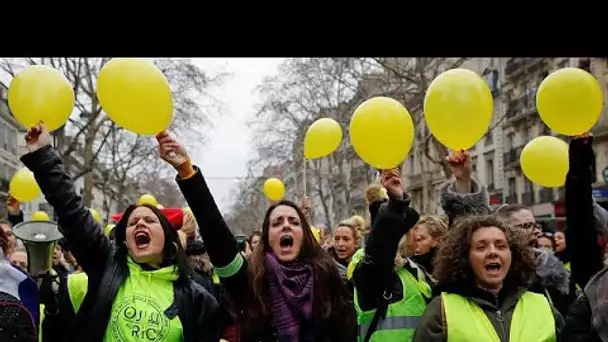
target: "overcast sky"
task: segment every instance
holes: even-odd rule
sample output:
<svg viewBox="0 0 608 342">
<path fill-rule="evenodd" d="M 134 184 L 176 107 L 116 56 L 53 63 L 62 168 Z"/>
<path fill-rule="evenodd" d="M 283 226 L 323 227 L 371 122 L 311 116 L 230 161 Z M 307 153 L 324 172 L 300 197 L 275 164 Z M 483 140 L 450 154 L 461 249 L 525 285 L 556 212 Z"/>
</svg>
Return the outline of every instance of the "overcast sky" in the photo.
<svg viewBox="0 0 608 342">
<path fill-rule="evenodd" d="M 230 192 L 236 185 L 238 178 L 246 176 L 246 162 L 251 150 L 251 135 L 245 123 L 254 114 L 255 106 L 260 100 L 254 91 L 257 85 L 261 83 L 264 77 L 276 74 L 278 65 L 285 59 L 281 58 L 196 58 L 192 61 L 202 69 L 214 74 L 221 70 L 232 74 L 221 87 L 213 88 L 213 95 L 224 103 L 226 110 L 226 115 L 214 117 L 213 127 L 209 132 L 207 145 L 199 151 L 189 151 L 195 163 L 200 166 L 206 177 L 210 188 L 222 212 L 226 211 L 230 204 Z"/>
</svg>

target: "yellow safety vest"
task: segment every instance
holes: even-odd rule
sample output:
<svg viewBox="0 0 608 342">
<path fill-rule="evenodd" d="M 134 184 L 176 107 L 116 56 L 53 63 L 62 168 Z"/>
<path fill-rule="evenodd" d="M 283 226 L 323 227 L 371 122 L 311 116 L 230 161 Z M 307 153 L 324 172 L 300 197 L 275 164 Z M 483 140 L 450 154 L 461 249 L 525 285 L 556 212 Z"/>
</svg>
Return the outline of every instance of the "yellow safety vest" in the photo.
<svg viewBox="0 0 608 342">
<path fill-rule="evenodd" d="M 441 294 L 447 329 L 447 342 L 467 342 L 471 341 L 500 342 L 499 337 L 487 316 L 483 311 L 474 301 L 459 295 L 445 292 Z M 554 316 L 548 301 L 543 295 L 530 292 L 525 292 L 519 299 L 512 317 L 509 335 L 509 342 L 556 342 Z"/>
<path fill-rule="evenodd" d="M 400 268 L 396 272 L 402 284 L 403 292 L 402 299 L 398 302 L 389 304 L 385 318 L 378 321 L 376 329 L 370 338 L 370 342 L 411 341 L 420 320 L 426 309 L 427 304 L 425 298 L 430 298 L 431 294 L 431 288 L 424 279 L 422 271 L 418 270 L 418 280 L 409 271 L 404 268 Z M 354 296 L 354 303 L 357 314 L 358 328 L 358 340 L 363 342 L 376 311 L 377 310 L 362 311 L 358 302 L 358 295 L 355 287 Z"/>
</svg>

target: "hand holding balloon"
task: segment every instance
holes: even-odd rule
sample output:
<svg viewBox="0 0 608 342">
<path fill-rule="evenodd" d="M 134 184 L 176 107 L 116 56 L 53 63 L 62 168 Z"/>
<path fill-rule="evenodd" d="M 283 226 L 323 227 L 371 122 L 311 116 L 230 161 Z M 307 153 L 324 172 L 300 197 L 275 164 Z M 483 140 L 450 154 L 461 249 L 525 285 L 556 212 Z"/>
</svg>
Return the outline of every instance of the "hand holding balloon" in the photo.
<svg viewBox="0 0 608 342">
<path fill-rule="evenodd" d="M 391 197 L 402 199 L 404 194 L 402 182 L 400 176 L 398 168 L 394 168 L 389 170 L 382 170 L 381 183 Z"/>
<path fill-rule="evenodd" d="M 39 124 L 32 127 L 28 130 L 25 137 L 26 145 L 27 149 L 31 152 L 37 151 L 39 149 L 43 147 L 51 145 L 52 140 L 51 136 L 43 123 L 39 121 Z"/>
<path fill-rule="evenodd" d="M 162 159 L 166 161 L 170 164 L 176 169 L 180 166 L 188 161 L 189 157 L 185 148 L 172 137 L 167 133 L 163 131 L 156 136 L 156 138 L 159 144 L 159 152 Z"/>
</svg>

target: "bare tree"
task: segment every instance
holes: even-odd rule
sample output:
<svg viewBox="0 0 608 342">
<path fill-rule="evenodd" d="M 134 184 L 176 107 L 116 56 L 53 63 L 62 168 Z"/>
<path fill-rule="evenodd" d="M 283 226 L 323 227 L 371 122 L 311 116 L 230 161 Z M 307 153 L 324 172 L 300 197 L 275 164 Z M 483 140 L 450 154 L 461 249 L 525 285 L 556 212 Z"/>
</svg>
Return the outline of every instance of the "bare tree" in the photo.
<svg viewBox="0 0 608 342">
<path fill-rule="evenodd" d="M 75 109 L 76 113 L 72 115 L 66 125 L 54 132 L 57 142 L 57 148 L 66 163 L 66 167 L 74 179 L 84 177 L 84 189 L 83 194 L 85 205 L 90 205 L 92 200 L 92 191 L 94 184 L 94 171 L 102 159 L 106 161 L 111 158 L 112 152 L 107 152 L 106 146 L 111 136 L 122 129 L 116 126 L 103 111 L 96 95 L 96 78 L 100 70 L 110 58 L 43 58 L 9 59 L 5 58 L 0 61 L 0 69 L 12 77 L 23 68 L 29 65 L 44 64 L 56 68 L 64 74 L 73 86 L 76 97 Z M 221 74 L 212 77 L 191 63 L 190 59 L 161 59 L 154 61 L 165 74 L 173 91 L 175 117 L 171 129 L 179 132 L 181 137 L 186 137 L 189 142 L 202 143 L 203 138 L 201 134 L 202 128 L 209 124 L 209 109 L 221 110 L 219 103 L 206 91 L 210 86 L 218 84 L 225 75 Z M 111 157 L 99 157 L 104 153 Z M 74 159 L 81 167 L 75 167 Z"/>
</svg>

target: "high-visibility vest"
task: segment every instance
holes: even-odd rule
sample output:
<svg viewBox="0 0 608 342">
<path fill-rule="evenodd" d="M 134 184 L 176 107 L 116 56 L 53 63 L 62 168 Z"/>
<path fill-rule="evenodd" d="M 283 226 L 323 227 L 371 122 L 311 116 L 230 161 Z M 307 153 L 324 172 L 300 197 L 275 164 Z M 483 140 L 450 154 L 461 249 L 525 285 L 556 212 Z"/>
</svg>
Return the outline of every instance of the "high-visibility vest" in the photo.
<svg viewBox="0 0 608 342">
<path fill-rule="evenodd" d="M 364 256 L 365 255 L 364 250 L 363 248 L 359 248 L 351 258 L 351 260 L 348 265 L 347 267 L 346 274 L 347 279 L 350 280 L 352 277 L 354 270 L 356 266 Z"/>
<path fill-rule="evenodd" d="M 475 341 L 500 342 L 499 337 L 487 316 L 479 306 L 472 300 L 456 294 L 442 292 L 441 296 L 447 328 L 447 342 L 462 342 Z M 555 321 L 551 307 L 547 299 L 543 295 L 530 292 L 525 292 L 520 298 L 517 304 L 511 320 L 509 335 L 509 342 L 552 342 L 556 341 L 555 330 Z"/>
<path fill-rule="evenodd" d="M 565 263 L 564 262 L 564 267 L 570 274 L 571 272 L 571 263 L 569 262 Z M 581 292 L 582 294 L 582 290 L 581 287 L 577 284 L 575 284 L 575 288 L 577 293 L 577 297 Z"/>
<path fill-rule="evenodd" d="M 431 288 L 425 280 L 422 271 L 418 269 L 418 279 L 413 276 L 406 268 L 399 268 L 396 272 L 402 284 L 403 294 L 402 299 L 397 302 L 389 304 L 385 318 L 379 320 L 376 329 L 370 339 L 370 342 L 399 341 L 411 341 L 420 320 L 426 309 L 427 304 L 425 298 L 429 298 L 431 294 Z M 357 313 L 358 329 L 358 340 L 362 342 L 366 335 L 376 310 L 362 311 L 358 302 L 358 295 L 355 287 L 354 296 L 354 302 Z"/>
<path fill-rule="evenodd" d="M 67 285 L 69 297 L 75 313 L 77 313 L 87 293 L 88 289 L 88 278 L 85 272 L 82 272 L 70 274 L 67 278 Z"/>
</svg>

